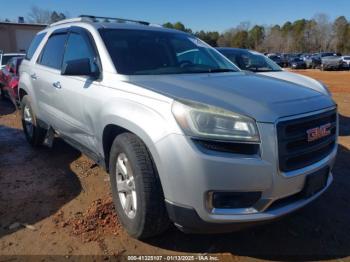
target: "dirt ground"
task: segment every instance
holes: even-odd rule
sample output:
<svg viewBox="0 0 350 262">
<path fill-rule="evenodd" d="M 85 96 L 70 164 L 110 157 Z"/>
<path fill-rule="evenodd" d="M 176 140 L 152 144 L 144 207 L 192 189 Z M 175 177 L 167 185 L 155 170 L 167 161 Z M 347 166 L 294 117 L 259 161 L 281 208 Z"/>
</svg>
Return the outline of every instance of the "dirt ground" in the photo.
<svg viewBox="0 0 350 262">
<path fill-rule="evenodd" d="M 323 81 L 329 85 L 340 111 L 340 148 L 334 172 L 335 180 L 331 188 L 316 201 L 300 211 L 273 223 L 241 232 L 218 235 L 186 235 L 172 228 L 162 236 L 142 242 L 131 238 L 122 230 L 113 211 L 107 174 L 86 157 L 61 140 L 56 140 L 53 149 L 45 148 L 34 150 L 26 143 L 21 129 L 20 118 L 8 101 L 0 100 L 0 255 L 63 255 L 69 258 L 75 255 L 159 255 L 212 254 L 229 261 L 265 259 L 274 260 L 318 260 L 331 259 L 348 260 L 350 256 L 350 102 L 350 72 L 322 72 L 315 70 L 304 70 L 298 72 Z"/>
</svg>

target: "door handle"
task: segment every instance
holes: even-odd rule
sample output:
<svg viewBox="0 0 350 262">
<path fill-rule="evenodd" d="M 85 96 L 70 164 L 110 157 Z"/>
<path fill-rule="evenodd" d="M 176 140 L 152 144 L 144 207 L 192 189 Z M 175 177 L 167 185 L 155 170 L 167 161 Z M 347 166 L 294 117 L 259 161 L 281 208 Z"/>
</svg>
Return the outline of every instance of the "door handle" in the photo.
<svg viewBox="0 0 350 262">
<path fill-rule="evenodd" d="M 59 81 L 58 81 L 56 82 L 55 82 L 51 85 L 54 85 L 52 86 L 58 89 L 61 89 L 61 85 Z"/>
<path fill-rule="evenodd" d="M 37 80 L 38 78 L 36 74 L 34 73 L 30 75 L 33 80 Z"/>
</svg>

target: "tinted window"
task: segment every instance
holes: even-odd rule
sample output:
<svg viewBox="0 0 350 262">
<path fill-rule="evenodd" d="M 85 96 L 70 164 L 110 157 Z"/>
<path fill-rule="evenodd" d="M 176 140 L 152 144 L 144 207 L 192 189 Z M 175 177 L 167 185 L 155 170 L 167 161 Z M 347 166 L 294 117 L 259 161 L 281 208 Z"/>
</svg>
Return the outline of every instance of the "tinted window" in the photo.
<svg viewBox="0 0 350 262">
<path fill-rule="evenodd" d="M 40 58 L 40 62 L 39 63 L 46 66 L 57 69 L 61 69 L 62 62 L 66 38 L 67 34 L 56 34 L 51 36 L 45 46 Z"/>
<path fill-rule="evenodd" d="M 204 73 L 210 73 L 232 71 L 237 71 L 237 68 L 225 59 L 212 48 L 196 38 L 187 34 L 171 32 L 146 30 L 106 29 L 101 29 L 100 32 L 116 68 L 119 73 L 129 75 L 140 74 L 138 75 L 167 74 Z"/>
<path fill-rule="evenodd" d="M 95 72 L 97 71 L 97 67 L 94 61 L 95 61 L 95 52 L 94 52 L 92 47 L 89 42 L 86 41 L 88 40 L 81 35 L 76 33 L 71 33 L 69 36 L 63 61 L 63 64 L 68 61 L 72 60 L 76 60 L 80 59 L 89 58 L 90 62 L 91 70 L 91 72 Z"/>
<path fill-rule="evenodd" d="M 34 39 L 33 39 L 27 52 L 25 58 L 28 60 L 30 60 L 33 56 L 37 48 L 46 34 L 47 33 L 43 33 L 36 35 Z"/>
</svg>

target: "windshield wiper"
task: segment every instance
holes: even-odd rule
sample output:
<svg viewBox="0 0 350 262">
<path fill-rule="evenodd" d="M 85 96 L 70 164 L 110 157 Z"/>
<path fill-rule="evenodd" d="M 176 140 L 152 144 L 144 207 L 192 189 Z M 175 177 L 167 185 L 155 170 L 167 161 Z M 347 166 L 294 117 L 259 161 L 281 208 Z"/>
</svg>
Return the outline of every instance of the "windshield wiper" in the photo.
<svg viewBox="0 0 350 262">
<path fill-rule="evenodd" d="M 211 73 L 226 72 L 237 72 L 237 71 L 233 69 L 223 68 L 215 68 L 213 69 L 208 69 L 208 72 Z"/>
<path fill-rule="evenodd" d="M 257 69 L 259 70 L 251 70 L 256 73 L 262 72 L 260 73 L 267 72 L 279 72 L 283 70 L 271 70 L 273 69 L 269 70 L 261 70 Z"/>
</svg>

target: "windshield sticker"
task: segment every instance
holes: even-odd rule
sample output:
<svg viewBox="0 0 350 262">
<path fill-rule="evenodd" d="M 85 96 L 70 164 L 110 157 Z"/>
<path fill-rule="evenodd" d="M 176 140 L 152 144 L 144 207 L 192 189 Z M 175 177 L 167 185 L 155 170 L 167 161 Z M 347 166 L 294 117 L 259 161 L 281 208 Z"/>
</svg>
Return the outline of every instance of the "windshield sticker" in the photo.
<svg viewBox="0 0 350 262">
<path fill-rule="evenodd" d="M 203 42 L 200 40 L 196 38 L 190 37 L 187 38 L 197 46 L 200 47 L 207 48 L 207 45 Z"/>
<path fill-rule="evenodd" d="M 251 54 L 256 55 L 261 55 L 261 53 L 251 50 L 247 51 Z"/>
</svg>

